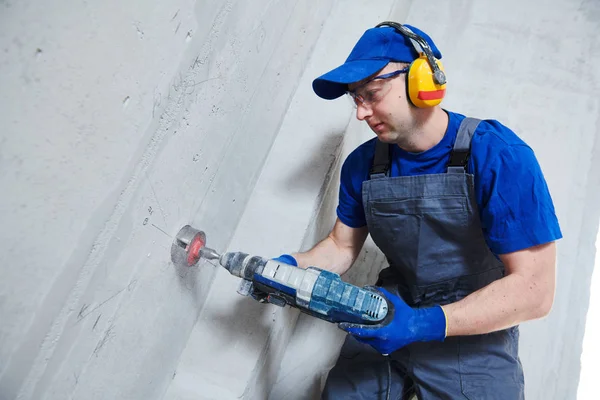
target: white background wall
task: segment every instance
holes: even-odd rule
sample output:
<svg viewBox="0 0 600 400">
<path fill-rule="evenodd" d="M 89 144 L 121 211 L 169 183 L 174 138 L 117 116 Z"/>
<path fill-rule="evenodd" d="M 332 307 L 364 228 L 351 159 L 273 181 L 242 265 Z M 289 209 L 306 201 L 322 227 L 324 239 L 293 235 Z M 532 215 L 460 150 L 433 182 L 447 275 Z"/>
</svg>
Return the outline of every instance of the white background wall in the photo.
<svg viewBox="0 0 600 400">
<path fill-rule="evenodd" d="M 333 325 L 303 317 L 290 310 L 255 304 L 235 294 L 237 280 L 205 263 L 193 270 L 178 270 L 168 260 L 172 236 L 187 222 L 207 231 L 209 244 L 219 250 L 243 250 L 268 256 L 309 247 L 329 230 L 336 202 L 337 170 L 346 153 L 371 134 L 353 120 L 346 101 L 326 102 L 311 94 L 311 79 L 342 62 L 363 30 L 386 18 L 411 23 L 427 31 L 441 48 L 450 83 L 445 108 L 482 118 L 496 118 L 511 127 L 535 149 L 551 189 L 565 238 L 560 242 L 557 296 L 552 314 L 544 320 L 523 324 L 521 347 L 529 399 L 575 398 L 599 216 L 600 117 L 598 64 L 600 60 L 600 5 L 596 1 L 574 0 L 420 2 L 348 0 L 310 2 L 283 0 L 230 1 L 216 0 L 93 2 L 0 1 L 0 190 L 0 269 L 0 399 L 138 399 L 313 398 L 336 355 L 342 336 Z M 384 260 L 369 244 L 348 279 L 361 283 L 371 282 Z"/>
<path fill-rule="evenodd" d="M 580 380 L 577 392 L 577 400 L 594 400 L 597 396 L 597 390 L 596 386 L 597 378 L 597 370 L 596 363 L 600 355 L 600 345 L 597 339 L 600 335 L 600 252 L 597 251 L 600 249 L 600 232 L 595 242 L 596 254 L 594 265 L 594 270 L 592 276 L 591 289 L 588 313 L 586 320 L 585 330 L 581 360 Z"/>
</svg>

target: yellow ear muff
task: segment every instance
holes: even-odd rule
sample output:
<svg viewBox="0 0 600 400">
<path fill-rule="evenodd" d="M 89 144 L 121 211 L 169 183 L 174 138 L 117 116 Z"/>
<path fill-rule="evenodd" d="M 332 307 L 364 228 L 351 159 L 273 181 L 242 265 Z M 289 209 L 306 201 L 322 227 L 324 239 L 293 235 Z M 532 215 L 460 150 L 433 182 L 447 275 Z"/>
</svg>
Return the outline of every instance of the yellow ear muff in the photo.
<svg viewBox="0 0 600 400">
<path fill-rule="evenodd" d="M 408 74 L 408 92 L 411 102 L 417 107 L 422 108 L 433 107 L 439 105 L 445 96 L 446 87 L 445 83 L 441 85 L 435 83 L 432 69 L 425 54 L 421 53 L 419 58 L 412 62 Z M 444 67 L 438 59 L 436 61 L 440 69 L 444 72 Z"/>
</svg>

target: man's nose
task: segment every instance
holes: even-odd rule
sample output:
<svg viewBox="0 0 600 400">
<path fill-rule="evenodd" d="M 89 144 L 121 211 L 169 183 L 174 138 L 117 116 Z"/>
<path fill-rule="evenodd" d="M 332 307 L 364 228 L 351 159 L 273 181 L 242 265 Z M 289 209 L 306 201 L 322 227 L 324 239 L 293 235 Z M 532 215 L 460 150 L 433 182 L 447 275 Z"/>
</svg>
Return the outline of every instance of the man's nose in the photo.
<svg viewBox="0 0 600 400">
<path fill-rule="evenodd" d="M 366 118 L 372 115 L 372 111 L 370 107 L 365 106 L 364 104 L 359 102 L 357 105 L 356 114 L 357 119 L 361 121 L 362 121 Z"/>
</svg>

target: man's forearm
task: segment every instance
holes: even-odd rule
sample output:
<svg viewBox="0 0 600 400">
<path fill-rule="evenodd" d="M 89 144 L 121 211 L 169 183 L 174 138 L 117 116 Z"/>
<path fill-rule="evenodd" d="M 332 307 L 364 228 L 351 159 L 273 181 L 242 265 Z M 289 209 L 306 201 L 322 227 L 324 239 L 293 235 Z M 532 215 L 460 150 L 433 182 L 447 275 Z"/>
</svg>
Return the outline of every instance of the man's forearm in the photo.
<svg viewBox="0 0 600 400">
<path fill-rule="evenodd" d="M 312 266 L 338 273 L 341 275 L 347 271 L 350 268 L 356 257 L 351 250 L 339 247 L 330 235 L 308 251 L 303 253 L 294 253 L 293 255 L 296 259 L 300 267 L 305 268 Z"/>
<path fill-rule="evenodd" d="M 541 285 L 516 274 L 512 274 L 498 280 L 466 297 L 460 301 L 442 307 L 446 315 L 447 321 L 447 336 L 483 334 L 507 328 L 528 320 L 544 317 L 550 311 L 553 297 L 553 287 L 551 294 L 545 285 Z"/>
<path fill-rule="evenodd" d="M 361 249 L 368 234 L 368 230 L 366 226 L 357 228 L 352 228 L 341 222 L 338 217 L 332 230 L 329 235 L 310 250 L 306 252 L 293 254 L 297 261 L 300 267 L 305 268 L 312 266 L 338 273 L 341 275 L 350 268 L 357 257 Z"/>
</svg>

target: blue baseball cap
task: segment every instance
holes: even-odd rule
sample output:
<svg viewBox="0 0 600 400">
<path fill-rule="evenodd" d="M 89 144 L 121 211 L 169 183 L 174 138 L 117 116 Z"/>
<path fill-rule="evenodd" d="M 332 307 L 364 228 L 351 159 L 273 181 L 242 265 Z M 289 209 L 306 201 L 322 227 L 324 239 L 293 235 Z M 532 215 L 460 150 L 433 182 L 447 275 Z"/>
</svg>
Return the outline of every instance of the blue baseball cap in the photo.
<svg viewBox="0 0 600 400">
<path fill-rule="evenodd" d="M 409 38 L 396 31 L 393 27 L 384 26 L 367 29 L 356 44 L 344 64 L 324 74 L 313 81 L 313 90 L 319 97 L 329 100 L 335 99 L 345 94 L 348 84 L 360 81 L 376 73 L 383 68 L 390 62 L 399 62 L 410 63 L 420 57 Z M 402 25 L 408 28 L 414 33 L 422 37 L 429 45 L 433 54 L 437 59 L 441 59 L 442 55 L 429 36 L 417 28 L 410 25 Z"/>
</svg>

